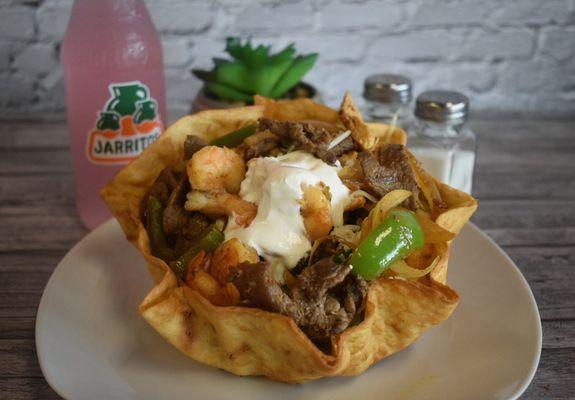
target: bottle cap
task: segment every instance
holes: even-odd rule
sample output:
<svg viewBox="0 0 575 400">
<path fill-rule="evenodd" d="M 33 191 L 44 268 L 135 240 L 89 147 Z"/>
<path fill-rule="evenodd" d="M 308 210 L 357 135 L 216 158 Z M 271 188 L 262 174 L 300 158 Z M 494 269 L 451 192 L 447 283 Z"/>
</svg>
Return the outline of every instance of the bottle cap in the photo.
<svg viewBox="0 0 575 400">
<path fill-rule="evenodd" d="M 376 74 L 368 77 L 364 82 L 364 91 L 363 95 L 365 99 L 378 102 L 387 103 L 395 103 L 408 104 L 411 100 L 412 96 L 411 92 L 412 88 L 412 84 L 410 79 L 404 76 L 391 74 Z"/>
<path fill-rule="evenodd" d="M 426 120 L 437 122 L 449 122 L 467 119 L 469 108 L 469 99 L 464 95 L 458 92 L 450 91 L 437 90 L 435 91 L 427 91 L 420 94 L 416 100 L 416 104 L 415 115 L 419 118 Z"/>
</svg>

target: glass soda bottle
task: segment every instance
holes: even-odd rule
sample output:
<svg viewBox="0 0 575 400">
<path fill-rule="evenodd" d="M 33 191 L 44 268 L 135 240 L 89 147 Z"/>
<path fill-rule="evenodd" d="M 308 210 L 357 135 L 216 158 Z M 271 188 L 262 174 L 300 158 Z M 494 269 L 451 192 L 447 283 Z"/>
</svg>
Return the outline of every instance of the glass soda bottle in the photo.
<svg viewBox="0 0 575 400">
<path fill-rule="evenodd" d="M 135 158 L 162 133 L 166 119 L 163 57 L 161 43 L 143 0 L 75 0 L 62 47 L 62 57 L 66 86 L 68 124 L 75 176 L 77 209 L 82 223 L 91 230 L 111 216 L 99 194 L 100 189 L 126 164 Z"/>
</svg>

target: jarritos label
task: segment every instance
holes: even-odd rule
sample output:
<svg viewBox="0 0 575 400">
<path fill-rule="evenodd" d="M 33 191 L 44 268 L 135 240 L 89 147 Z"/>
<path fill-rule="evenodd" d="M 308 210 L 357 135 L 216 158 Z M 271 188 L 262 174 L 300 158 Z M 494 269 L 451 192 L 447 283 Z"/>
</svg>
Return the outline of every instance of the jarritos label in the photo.
<svg viewBox="0 0 575 400">
<path fill-rule="evenodd" d="M 94 129 L 90 132 L 87 144 L 87 153 L 89 160 L 95 163 L 113 164 L 126 163 L 137 157 L 143 150 L 157 139 L 163 130 L 163 125 L 159 116 L 157 101 L 150 97 L 149 87 L 138 81 L 109 84 L 110 97 L 99 116 Z"/>
</svg>

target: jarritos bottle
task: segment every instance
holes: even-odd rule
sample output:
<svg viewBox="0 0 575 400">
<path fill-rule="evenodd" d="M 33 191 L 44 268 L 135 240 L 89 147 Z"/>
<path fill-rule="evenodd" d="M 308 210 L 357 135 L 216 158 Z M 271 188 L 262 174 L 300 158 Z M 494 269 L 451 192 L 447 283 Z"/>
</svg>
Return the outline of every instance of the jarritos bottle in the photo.
<svg viewBox="0 0 575 400">
<path fill-rule="evenodd" d="M 76 0 L 72 12 L 63 43 L 62 54 L 66 85 L 68 123 L 76 182 L 76 204 L 81 219 L 85 226 L 92 229 L 111 216 L 99 195 L 99 191 L 122 166 L 135 158 L 162 133 L 166 119 L 162 48 L 156 31 L 145 6 L 143 0 Z"/>
</svg>

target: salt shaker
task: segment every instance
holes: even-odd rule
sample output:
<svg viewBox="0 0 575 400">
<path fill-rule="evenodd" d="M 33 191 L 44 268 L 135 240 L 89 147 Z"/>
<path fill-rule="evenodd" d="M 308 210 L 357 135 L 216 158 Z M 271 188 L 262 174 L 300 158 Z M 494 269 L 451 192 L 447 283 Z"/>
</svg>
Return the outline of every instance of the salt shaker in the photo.
<svg viewBox="0 0 575 400">
<path fill-rule="evenodd" d="M 422 163 L 424 168 L 437 179 L 467 193 L 471 193 L 475 158 L 476 139 L 474 134 L 466 124 L 469 110 L 469 99 L 456 91 L 424 91 L 417 97 L 415 111 L 416 123 L 408 142 L 408 147 Z"/>
<path fill-rule="evenodd" d="M 391 124 L 395 122 L 396 126 L 405 129 L 410 125 L 411 120 L 411 113 L 409 109 L 409 104 L 412 98 L 412 84 L 410 79 L 404 76 L 391 74 L 376 74 L 368 77 L 364 82 L 364 91 L 363 96 L 366 101 L 366 115 L 369 120 Z"/>
</svg>

